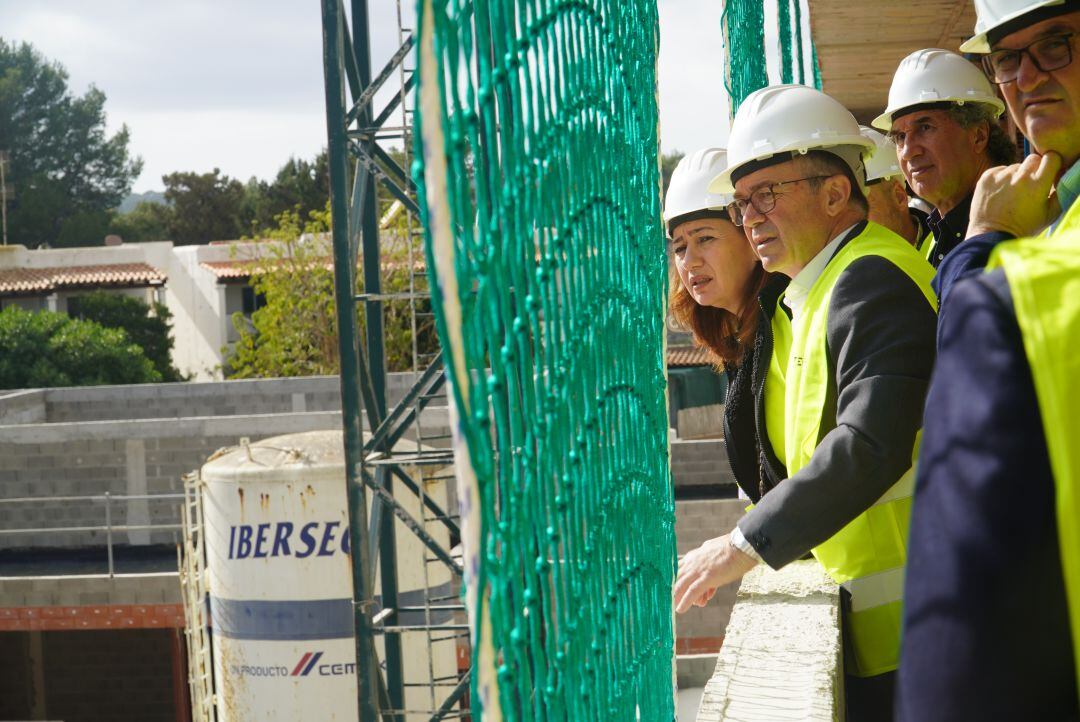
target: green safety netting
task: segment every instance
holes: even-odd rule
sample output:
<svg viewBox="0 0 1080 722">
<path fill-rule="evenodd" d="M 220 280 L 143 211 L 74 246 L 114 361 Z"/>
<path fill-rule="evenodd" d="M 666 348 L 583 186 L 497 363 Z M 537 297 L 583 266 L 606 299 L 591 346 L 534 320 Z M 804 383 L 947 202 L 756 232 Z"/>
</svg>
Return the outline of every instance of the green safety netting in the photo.
<svg viewBox="0 0 1080 722">
<path fill-rule="evenodd" d="M 660 211 L 656 67 L 658 28 L 656 0 L 421 0 L 419 7 L 417 161 L 414 173 L 422 195 L 436 317 L 453 392 L 455 446 L 465 551 L 466 597 L 473 637 L 473 716 L 485 720 L 673 720 L 672 583 L 676 564 L 664 377 L 664 320 L 667 271 Z"/>
<path fill-rule="evenodd" d="M 724 0 L 721 24 L 727 61 L 725 76 L 725 86 L 730 102 L 730 110 L 732 117 L 744 99 L 751 93 L 770 84 L 767 68 L 765 30 L 765 8 L 763 0 Z M 777 34 L 779 45 L 780 82 L 805 84 L 821 89 L 821 80 L 816 50 L 810 40 L 811 70 L 807 73 L 803 34 L 808 32 L 804 26 L 802 0 L 777 0 Z"/>
</svg>

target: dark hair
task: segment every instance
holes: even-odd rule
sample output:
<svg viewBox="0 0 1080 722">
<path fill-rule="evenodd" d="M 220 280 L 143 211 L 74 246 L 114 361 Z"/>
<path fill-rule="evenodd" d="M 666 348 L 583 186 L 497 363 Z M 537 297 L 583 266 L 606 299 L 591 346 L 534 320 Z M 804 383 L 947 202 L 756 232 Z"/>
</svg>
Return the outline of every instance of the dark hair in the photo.
<svg viewBox="0 0 1080 722">
<path fill-rule="evenodd" d="M 738 315 L 726 309 L 698 304 L 683 285 L 672 263 L 669 299 L 669 308 L 676 322 L 683 328 L 691 332 L 695 343 L 708 351 L 716 366 L 727 369 L 738 366 L 746 352 L 752 346 L 757 330 L 758 316 L 760 311 L 757 299 L 769 276 L 758 261 L 754 266 L 749 284 L 748 295 Z"/>
<path fill-rule="evenodd" d="M 1016 145 L 1005 130 L 1001 127 L 990 107 L 981 103 L 966 103 L 962 104 L 951 104 L 947 111 L 950 118 L 962 128 L 967 129 L 983 122 L 988 123 L 988 140 L 986 151 L 992 165 L 1010 165 L 1016 161 Z"/>
</svg>

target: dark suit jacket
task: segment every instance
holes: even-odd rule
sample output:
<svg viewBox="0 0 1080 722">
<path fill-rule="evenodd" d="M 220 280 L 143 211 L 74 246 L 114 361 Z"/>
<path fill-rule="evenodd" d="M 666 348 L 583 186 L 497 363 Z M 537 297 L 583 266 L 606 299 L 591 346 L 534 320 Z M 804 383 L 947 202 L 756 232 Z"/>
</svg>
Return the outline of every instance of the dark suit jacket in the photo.
<svg viewBox="0 0 1080 722">
<path fill-rule="evenodd" d="M 910 466 L 915 436 L 922 423 L 922 409 L 934 359 L 936 315 L 919 288 L 904 272 L 884 258 L 869 255 L 854 262 L 840 275 L 830 301 L 827 334 L 827 350 L 831 380 L 819 444 L 809 464 L 768 493 L 738 524 L 744 536 L 770 567 L 779 568 L 805 555 L 813 547 L 828 539 L 880 498 Z M 849 240 L 863 230 L 859 226 L 849 236 Z"/>
<path fill-rule="evenodd" d="M 1077 693 L 1054 510 L 1054 483 L 1031 375 L 1003 272 L 999 270 L 956 283 L 942 312 L 939 355 L 927 401 L 910 534 L 905 594 L 905 620 L 897 694 L 898 719 L 913 722 L 944 720 L 1056 720 L 1077 718 Z"/>
</svg>

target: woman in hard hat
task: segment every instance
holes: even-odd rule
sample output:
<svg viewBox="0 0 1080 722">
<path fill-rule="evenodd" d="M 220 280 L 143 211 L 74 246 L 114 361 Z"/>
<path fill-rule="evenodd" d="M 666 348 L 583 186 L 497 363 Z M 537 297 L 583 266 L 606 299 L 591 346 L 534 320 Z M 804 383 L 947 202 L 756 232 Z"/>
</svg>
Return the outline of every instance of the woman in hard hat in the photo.
<svg viewBox="0 0 1080 722">
<path fill-rule="evenodd" d="M 676 321 L 692 333 L 696 343 L 710 352 L 715 362 L 728 376 L 728 388 L 724 413 L 724 437 L 735 480 L 744 494 L 755 502 L 787 474 L 765 437 L 763 396 L 769 383 L 763 377 L 779 369 L 779 364 L 770 364 L 773 354 L 773 336 L 763 308 L 774 309 L 788 278 L 766 273 L 742 230 L 733 224 L 726 208 L 733 200 L 730 195 L 710 193 L 707 186 L 726 167 L 726 151 L 707 147 L 683 158 L 673 172 L 664 205 L 664 221 L 668 233 L 672 273 L 670 308 Z"/>
</svg>

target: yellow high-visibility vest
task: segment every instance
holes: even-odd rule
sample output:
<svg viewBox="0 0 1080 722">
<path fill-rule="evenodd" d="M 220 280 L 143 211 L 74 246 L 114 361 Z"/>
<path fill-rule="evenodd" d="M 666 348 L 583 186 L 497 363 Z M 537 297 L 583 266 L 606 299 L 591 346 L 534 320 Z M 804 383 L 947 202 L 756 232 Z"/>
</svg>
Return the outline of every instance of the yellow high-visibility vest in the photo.
<svg viewBox="0 0 1080 722">
<path fill-rule="evenodd" d="M 921 430 L 912 449 L 912 467 L 872 506 L 812 552 L 833 579 L 850 593 L 851 608 L 844 618 L 848 652 L 847 672 L 866 678 L 896 669 L 898 662 L 902 613 L 903 578 L 914 475 Z M 791 351 L 785 376 L 785 462 L 790 476 L 808 464 L 822 435 L 827 390 L 832 382 L 827 354 L 828 311 L 833 290 L 843 271 L 858 258 L 879 255 L 895 265 L 914 281 L 935 312 L 938 304 L 930 283 L 934 271 L 918 251 L 895 233 L 869 222 L 863 232 L 840 248 L 815 283 L 792 325 Z"/>
<path fill-rule="evenodd" d="M 764 384 L 765 429 L 771 446 L 780 463 L 786 465 L 784 403 L 785 405 L 785 377 L 791 344 L 791 321 L 779 300 L 771 321 L 771 327 L 773 338 L 773 350 Z"/>
<path fill-rule="evenodd" d="M 1075 202 L 1049 237 L 1011 241 L 997 245 L 986 269 L 1003 268 L 1010 289 L 1026 355 L 1031 368 L 1055 483 L 1055 500 L 1060 552 L 1067 598 L 1078 684 L 1080 688 L 1080 415 L 1080 357 L 1075 350 L 1080 334 L 1080 205 Z"/>
</svg>

